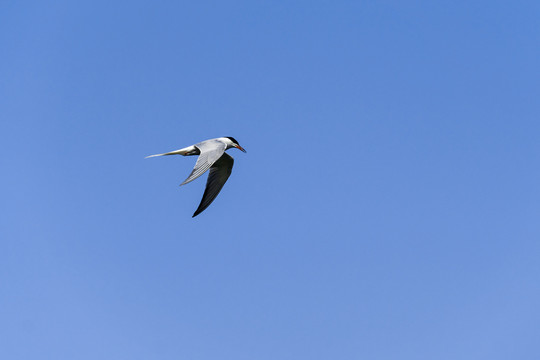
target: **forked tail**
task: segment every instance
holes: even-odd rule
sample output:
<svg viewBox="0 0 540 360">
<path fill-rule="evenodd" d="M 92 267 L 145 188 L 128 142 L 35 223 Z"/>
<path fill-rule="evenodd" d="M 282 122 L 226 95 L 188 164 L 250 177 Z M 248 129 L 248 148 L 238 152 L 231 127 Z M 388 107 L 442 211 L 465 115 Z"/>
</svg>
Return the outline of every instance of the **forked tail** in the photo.
<svg viewBox="0 0 540 360">
<path fill-rule="evenodd" d="M 200 153 L 196 147 L 194 146 L 191 146 L 177 150 L 165 153 L 152 155 L 146 157 L 144 158 L 149 158 L 153 157 L 171 155 L 183 155 L 183 156 L 199 154 Z"/>
</svg>

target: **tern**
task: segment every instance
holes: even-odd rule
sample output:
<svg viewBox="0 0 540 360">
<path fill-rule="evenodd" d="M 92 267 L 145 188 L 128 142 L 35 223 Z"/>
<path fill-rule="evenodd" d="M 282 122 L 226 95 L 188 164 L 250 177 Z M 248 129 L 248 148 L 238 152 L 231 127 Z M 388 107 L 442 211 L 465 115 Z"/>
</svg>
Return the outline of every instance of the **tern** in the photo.
<svg viewBox="0 0 540 360">
<path fill-rule="evenodd" d="M 202 175 L 208 170 L 210 170 L 202 200 L 192 217 L 196 216 L 205 210 L 215 199 L 231 174 L 234 161 L 234 159 L 224 151 L 234 147 L 246 153 L 246 150 L 240 146 L 237 140 L 232 137 L 221 137 L 203 141 L 181 149 L 165 153 L 147 156 L 146 158 L 170 155 L 181 155 L 186 156 L 199 155 L 196 163 L 191 173 L 185 181 L 180 186 L 184 185 L 194 180 Z"/>
</svg>

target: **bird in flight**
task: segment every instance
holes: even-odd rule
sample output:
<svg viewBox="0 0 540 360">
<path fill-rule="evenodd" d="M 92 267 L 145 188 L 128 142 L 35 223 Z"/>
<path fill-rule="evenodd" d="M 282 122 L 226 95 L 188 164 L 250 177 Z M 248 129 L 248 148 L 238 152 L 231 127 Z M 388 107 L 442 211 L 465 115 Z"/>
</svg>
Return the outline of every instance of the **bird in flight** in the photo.
<svg viewBox="0 0 540 360">
<path fill-rule="evenodd" d="M 210 169 L 210 170 L 202 200 L 192 217 L 196 216 L 206 209 L 215 199 L 231 174 L 234 161 L 232 157 L 224 152 L 233 147 L 246 152 L 233 137 L 221 137 L 203 141 L 193 145 L 177 150 L 165 153 L 147 156 L 146 158 L 169 155 L 181 155 L 186 156 L 199 155 L 196 163 L 191 173 L 185 181 L 180 186 L 184 185 L 196 179 Z"/>
</svg>

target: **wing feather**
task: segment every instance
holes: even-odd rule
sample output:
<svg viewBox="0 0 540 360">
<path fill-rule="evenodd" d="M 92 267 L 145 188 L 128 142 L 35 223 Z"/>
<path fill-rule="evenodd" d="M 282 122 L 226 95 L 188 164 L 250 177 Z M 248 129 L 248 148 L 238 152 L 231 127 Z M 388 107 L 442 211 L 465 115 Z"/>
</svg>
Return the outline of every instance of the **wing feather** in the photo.
<svg viewBox="0 0 540 360">
<path fill-rule="evenodd" d="M 206 209 L 215 199 L 220 192 L 230 175 L 232 171 L 234 160 L 231 156 L 224 152 L 223 154 L 212 166 L 210 170 L 204 194 L 202 199 L 197 209 L 192 217 L 196 216 Z"/>
<path fill-rule="evenodd" d="M 200 154 L 194 167 L 191 173 L 185 181 L 181 185 L 181 186 L 186 184 L 194 180 L 199 177 L 211 167 L 224 153 L 226 149 L 226 145 L 219 141 L 206 141 L 195 145 L 194 146 L 200 150 Z"/>
</svg>

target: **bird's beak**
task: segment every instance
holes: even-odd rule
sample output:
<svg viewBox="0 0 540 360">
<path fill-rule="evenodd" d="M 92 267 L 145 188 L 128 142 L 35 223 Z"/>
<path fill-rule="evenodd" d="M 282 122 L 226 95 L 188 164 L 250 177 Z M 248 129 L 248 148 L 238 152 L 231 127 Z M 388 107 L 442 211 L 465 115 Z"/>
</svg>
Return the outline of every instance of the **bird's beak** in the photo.
<svg viewBox="0 0 540 360">
<path fill-rule="evenodd" d="M 247 151 L 239 145 L 234 146 L 245 153 L 247 153 Z"/>
</svg>

